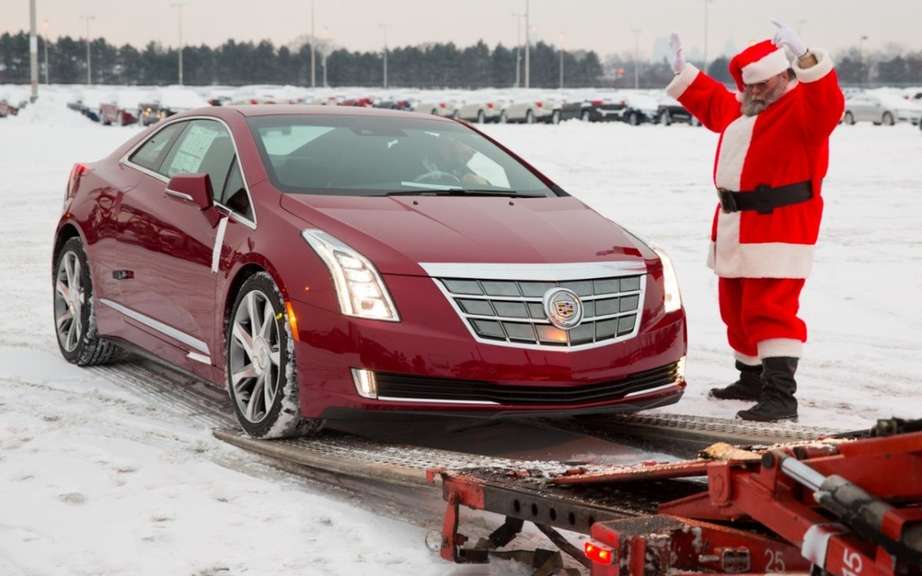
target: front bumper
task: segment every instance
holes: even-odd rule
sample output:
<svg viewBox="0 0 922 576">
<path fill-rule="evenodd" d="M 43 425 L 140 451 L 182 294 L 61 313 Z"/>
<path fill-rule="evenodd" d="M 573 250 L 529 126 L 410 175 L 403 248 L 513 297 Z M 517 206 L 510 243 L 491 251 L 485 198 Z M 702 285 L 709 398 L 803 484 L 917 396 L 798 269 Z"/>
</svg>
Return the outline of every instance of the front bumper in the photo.
<svg viewBox="0 0 922 576">
<path fill-rule="evenodd" d="M 338 418 L 353 412 L 381 412 L 446 413 L 487 417 L 522 414 L 539 416 L 636 410 L 676 402 L 684 392 L 685 382 L 680 376 L 671 381 L 659 380 L 656 386 L 615 394 L 591 397 L 579 394 L 558 396 L 556 401 L 529 403 L 516 390 L 533 394 L 543 388 L 551 392 L 590 388 L 677 363 L 686 354 L 686 330 L 683 310 L 667 315 L 645 315 L 638 336 L 606 346 L 574 351 L 519 349 L 476 342 L 443 295 L 435 289 L 430 278 L 389 276 L 385 279 L 402 316 L 399 323 L 357 319 L 294 299 L 291 303 L 300 326 L 295 344 L 302 414 L 306 417 Z M 356 369 L 450 385 L 454 382 L 477 382 L 511 394 L 489 402 L 444 401 L 448 396 L 437 398 L 366 398 L 358 395 L 351 370 Z M 402 302 L 413 302 L 413 307 L 401 306 Z"/>
</svg>

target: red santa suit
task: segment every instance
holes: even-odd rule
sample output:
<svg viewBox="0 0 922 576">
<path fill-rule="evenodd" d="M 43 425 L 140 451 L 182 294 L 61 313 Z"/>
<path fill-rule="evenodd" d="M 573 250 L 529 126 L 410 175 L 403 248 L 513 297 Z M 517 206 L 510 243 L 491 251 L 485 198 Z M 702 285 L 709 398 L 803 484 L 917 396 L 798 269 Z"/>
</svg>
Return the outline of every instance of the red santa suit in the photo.
<svg viewBox="0 0 922 576">
<path fill-rule="evenodd" d="M 824 52 L 814 51 L 818 64 L 806 69 L 790 63 L 781 49 L 766 41 L 749 47 L 731 60 L 730 68 L 740 92 L 746 84 L 760 83 L 792 67 L 796 76 L 783 96 L 755 116 L 742 115 L 740 97 L 689 64 L 668 85 L 667 92 L 712 131 L 720 133 L 713 174 L 717 189 L 748 193 L 762 187 L 774 188 L 809 181 L 813 196 L 807 201 L 776 208 L 767 214 L 752 210 L 726 212 L 718 205 L 712 225 L 708 264 L 719 277 L 720 313 L 727 326 L 729 343 L 742 363 L 756 365 L 763 357 L 799 357 L 807 336 L 805 323 L 797 317 L 800 290 L 811 269 L 823 208 L 821 190 L 828 163 L 828 138 L 843 115 L 844 99 L 830 58 Z"/>
</svg>

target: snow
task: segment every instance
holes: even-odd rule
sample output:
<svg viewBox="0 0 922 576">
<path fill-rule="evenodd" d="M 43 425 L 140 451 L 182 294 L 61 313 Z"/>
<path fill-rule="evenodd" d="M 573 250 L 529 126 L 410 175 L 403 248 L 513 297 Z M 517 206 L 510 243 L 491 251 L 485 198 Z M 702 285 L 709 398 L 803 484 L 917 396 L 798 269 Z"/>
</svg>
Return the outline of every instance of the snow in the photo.
<svg viewBox="0 0 922 576">
<path fill-rule="evenodd" d="M 140 100 L 142 89 L 43 87 L 43 97 L 16 116 L 0 120 L 0 193 L 5 207 L 0 292 L 7 296 L 0 312 L 0 569 L 3 575 L 168 574 L 468 574 L 467 569 L 448 566 L 423 545 L 425 529 L 417 520 L 381 514 L 274 469 L 213 439 L 208 428 L 190 420 L 180 407 L 152 400 L 89 370 L 72 367 L 61 358 L 52 332 L 50 274 L 51 240 L 72 163 L 99 159 L 139 130 L 135 127 L 101 127 L 64 106 L 81 93 L 88 99 L 106 92 Z M 916 378 L 920 364 L 922 234 L 919 230 L 922 142 L 920 130 L 903 124 L 891 128 L 867 125 L 841 126 L 832 139 L 830 172 L 825 185 L 826 211 L 816 266 L 803 297 L 802 314 L 810 326 L 810 340 L 799 374 L 802 424 L 842 428 L 866 427 L 879 417 L 922 417 Z M 710 182 L 716 136 L 700 128 L 573 123 L 556 126 L 487 126 L 488 133 L 511 147 L 584 202 L 670 253 L 677 268 L 689 319 L 688 393 L 681 403 L 663 411 L 731 417 L 744 403 L 707 401 L 706 389 L 731 382 L 735 374 L 716 306 L 716 280 L 704 264 L 714 197 Z M 183 102 L 201 100 L 210 90 L 172 87 L 160 93 Z M 519 574 L 522 568 L 505 563 L 489 569 L 500 574 Z M 0 87 L 0 93 L 27 95 L 18 87 Z M 504 93 L 485 91 L 477 97 L 494 98 Z M 417 92 L 416 97 L 439 98 L 431 92 Z M 604 447 L 581 447 L 595 453 Z"/>
</svg>

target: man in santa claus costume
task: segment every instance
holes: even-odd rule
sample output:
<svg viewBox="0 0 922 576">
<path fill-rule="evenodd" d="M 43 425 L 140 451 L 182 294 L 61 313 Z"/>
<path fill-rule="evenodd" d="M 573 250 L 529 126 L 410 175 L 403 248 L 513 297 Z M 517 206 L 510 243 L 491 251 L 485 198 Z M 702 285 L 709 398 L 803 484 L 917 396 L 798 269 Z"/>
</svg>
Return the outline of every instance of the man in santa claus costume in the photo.
<svg viewBox="0 0 922 576">
<path fill-rule="evenodd" d="M 671 43 L 675 77 L 666 90 L 706 127 L 720 134 L 713 175 L 719 201 L 712 227 L 708 263 L 718 276 L 720 310 L 740 374 L 738 382 L 709 392 L 713 398 L 755 401 L 754 407 L 737 413 L 741 419 L 760 421 L 794 420 L 797 416 L 795 372 L 807 337 L 806 324 L 797 316 L 800 294 L 811 268 L 823 207 L 821 188 L 828 164 L 828 138 L 844 113 L 844 100 L 832 62 L 824 52 L 808 49 L 795 31 L 775 21 L 777 32 L 774 37 L 746 48 L 731 60 L 729 67 L 739 92 L 735 93 L 685 61 L 678 37 L 673 35 Z"/>
</svg>

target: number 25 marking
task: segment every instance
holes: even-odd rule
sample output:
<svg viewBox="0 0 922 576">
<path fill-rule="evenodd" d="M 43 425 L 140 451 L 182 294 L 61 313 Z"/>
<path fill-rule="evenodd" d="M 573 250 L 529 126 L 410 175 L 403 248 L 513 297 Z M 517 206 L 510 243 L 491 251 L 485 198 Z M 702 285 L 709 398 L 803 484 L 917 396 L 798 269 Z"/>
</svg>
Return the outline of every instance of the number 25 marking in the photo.
<svg viewBox="0 0 922 576">
<path fill-rule="evenodd" d="M 767 572 L 785 572 L 785 565 L 782 552 L 780 551 L 774 551 L 770 549 L 766 549 L 765 552 L 766 563 L 765 570 Z"/>
</svg>

